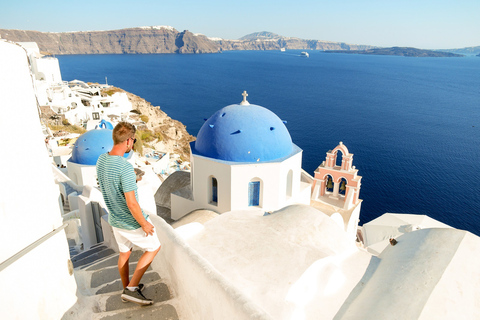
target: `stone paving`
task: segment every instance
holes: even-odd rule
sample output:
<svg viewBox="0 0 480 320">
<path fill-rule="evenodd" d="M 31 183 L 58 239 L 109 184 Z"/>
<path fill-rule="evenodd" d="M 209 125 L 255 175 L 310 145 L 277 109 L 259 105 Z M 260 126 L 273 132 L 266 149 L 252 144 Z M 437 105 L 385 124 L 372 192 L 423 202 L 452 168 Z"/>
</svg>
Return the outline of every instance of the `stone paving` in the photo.
<svg viewBox="0 0 480 320">
<path fill-rule="evenodd" d="M 150 306 L 140 306 L 134 303 L 128 302 L 123 303 L 120 297 L 123 287 L 118 272 L 117 266 L 118 254 L 111 249 L 102 244 L 97 244 L 90 249 L 80 253 L 72 255 L 71 259 L 75 268 L 75 272 L 78 273 L 77 282 L 82 281 L 78 288 L 83 288 L 82 294 L 91 295 L 83 298 L 90 300 L 91 312 L 83 310 L 81 316 L 76 317 L 74 312 L 64 319 L 74 319 L 84 317 L 87 312 L 90 319 L 146 319 L 179 320 L 175 305 L 175 300 L 166 284 L 158 273 L 149 268 L 143 277 L 142 282 L 145 286 L 143 292 L 145 296 L 153 300 L 154 304 Z M 130 258 L 130 274 L 133 274 L 136 264 L 142 253 L 141 251 L 134 251 Z M 72 254 L 77 253 L 73 249 Z"/>
</svg>

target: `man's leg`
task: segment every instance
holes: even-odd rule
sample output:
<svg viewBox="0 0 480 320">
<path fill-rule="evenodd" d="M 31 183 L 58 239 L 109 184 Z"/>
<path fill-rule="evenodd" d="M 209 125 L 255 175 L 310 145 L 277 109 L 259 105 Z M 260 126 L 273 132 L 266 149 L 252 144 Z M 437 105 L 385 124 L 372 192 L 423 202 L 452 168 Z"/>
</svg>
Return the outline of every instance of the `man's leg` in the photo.
<svg viewBox="0 0 480 320">
<path fill-rule="evenodd" d="M 132 251 L 131 250 L 126 252 L 121 252 L 119 253 L 118 266 L 119 271 L 123 286 L 124 290 L 127 287 L 130 281 L 129 278 L 129 258 Z"/>
<path fill-rule="evenodd" d="M 139 284 L 141 279 L 153 260 L 156 255 L 160 250 L 161 246 L 156 250 L 154 251 L 145 251 L 138 261 L 137 265 L 131 280 L 128 284 L 129 287 L 135 287 Z M 127 276 L 128 278 L 128 274 L 127 272 Z M 122 277 L 122 281 L 123 283 L 123 279 Z M 126 286 L 124 283 L 124 287 Z M 128 269 L 128 264 L 127 267 Z"/>
</svg>

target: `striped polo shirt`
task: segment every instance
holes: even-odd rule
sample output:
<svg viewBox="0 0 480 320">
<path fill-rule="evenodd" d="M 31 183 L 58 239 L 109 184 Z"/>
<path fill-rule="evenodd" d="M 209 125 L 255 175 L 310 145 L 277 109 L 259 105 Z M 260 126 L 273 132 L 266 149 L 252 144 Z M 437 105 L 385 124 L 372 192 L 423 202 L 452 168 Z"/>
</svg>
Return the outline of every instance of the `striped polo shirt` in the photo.
<svg viewBox="0 0 480 320">
<path fill-rule="evenodd" d="M 120 156 L 113 156 L 106 153 L 101 155 L 97 161 L 96 167 L 99 186 L 104 198 L 105 203 L 109 211 L 108 221 L 111 226 L 123 229 L 132 230 L 142 227 L 135 219 L 128 208 L 124 193 L 135 191 L 135 196 L 138 202 L 136 175 L 132 165 L 124 158 Z M 145 219 L 149 216 L 142 212 Z"/>
</svg>

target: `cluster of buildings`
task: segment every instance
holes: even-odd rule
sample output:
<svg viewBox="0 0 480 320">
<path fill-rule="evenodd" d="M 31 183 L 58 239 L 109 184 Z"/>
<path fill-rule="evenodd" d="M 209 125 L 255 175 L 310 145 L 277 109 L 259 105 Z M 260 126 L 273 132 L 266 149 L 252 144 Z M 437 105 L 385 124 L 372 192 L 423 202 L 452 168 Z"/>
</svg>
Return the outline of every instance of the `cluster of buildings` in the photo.
<svg viewBox="0 0 480 320">
<path fill-rule="evenodd" d="M 102 95 L 102 89 L 108 88 L 108 85 L 90 84 L 77 80 L 67 82 L 62 80 L 58 59 L 49 56 L 45 56 L 41 54 L 37 44 L 33 42 L 18 43 L 26 50 L 31 69 L 32 79 L 35 89 L 37 99 L 40 106 L 46 106 L 51 108 L 58 116 L 74 125 L 79 125 L 88 129 L 93 129 L 102 120 L 110 121 L 115 120 L 128 120 L 132 106 L 125 92 L 116 92 L 111 95 Z"/>
<path fill-rule="evenodd" d="M 152 168 L 151 160 L 161 161 L 161 156 L 152 154 L 150 161 L 138 161 L 133 153 L 124 156 L 146 174 L 138 184 L 141 207 L 150 215 L 163 248 L 151 266 L 168 281 L 178 300 L 177 310 L 183 319 L 421 319 L 480 318 L 480 258 L 480 238 L 466 231 L 458 230 L 425 216 L 388 213 L 359 227 L 361 205 L 360 192 L 362 179 L 353 163 L 353 155 L 342 142 L 327 152 L 325 159 L 312 175 L 301 168 L 303 151 L 293 142 L 286 126 L 278 116 L 266 108 L 248 103 L 245 91 L 243 101 L 221 108 L 205 121 L 191 147 L 190 170 L 173 172 L 163 182 Z M 0 279 L 6 287 L 16 287 L 15 291 L 3 299 L 2 318 L 61 318 L 83 298 L 77 294 L 78 273 L 71 268 L 68 242 L 79 250 L 86 250 L 100 242 L 118 251 L 107 221 L 108 213 L 96 183 L 95 163 L 98 156 L 112 148 L 111 125 L 105 117 L 102 124 L 78 137 L 64 169 L 58 168 L 47 151 L 38 114 L 38 101 L 32 81 L 32 62 L 28 63 L 29 50 L 5 41 L 0 41 L 0 68 L 8 81 L 1 79 L 0 88 L 8 88 L 0 97 L 7 114 L 21 111 L 30 130 L 25 144 L 10 144 L 8 150 L 13 156 L 29 150 L 29 157 L 19 157 L 15 163 L 2 163 L 0 174 L 4 183 L 0 204 L 2 241 L 7 244 L 0 254 Z M 0 128 L 4 137 L 15 129 L 15 124 L 1 119 Z"/>
</svg>

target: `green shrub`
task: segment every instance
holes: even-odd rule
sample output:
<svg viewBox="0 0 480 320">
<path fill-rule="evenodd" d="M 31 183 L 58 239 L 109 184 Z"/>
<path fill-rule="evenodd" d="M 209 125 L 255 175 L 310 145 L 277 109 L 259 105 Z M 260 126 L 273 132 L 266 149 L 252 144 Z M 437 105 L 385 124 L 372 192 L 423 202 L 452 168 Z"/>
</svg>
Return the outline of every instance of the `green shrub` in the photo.
<svg viewBox="0 0 480 320">
<path fill-rule="evenodd" d="M 111 88 L 105 89 L 102 90 L 102 94 L 107 94 L 105 95 L 112 96 L 114 93 L 118 92 L 122 92 L 122 90 L 118 88 L 113 87 L 109 87 Z"/>
<path fill-rule="evenodd" d="M 148 123 L 149 119 L 150 118 L 146 115 L 142 115 L 144 114 L 140 115 L 140 118 L 143 122 Z"/>
<path fill-rule="evenodd" d="M 140 132 L 138 131 L 136 131 L 136 138 L 137 140 L 134 145 L 134 151 L 138 152 L 139 153 L 143 156 L 143 145 L 144 147 L 143 140 L 141 138 Z"/>
<path fill-rule="evenodd" d="M 87 130 L 82 127 L 75 125 L 53 125 L 49 124 L 49 128 L 54 131 L 60 131 L 60 130 L 72 133 L 75 133 L 82 134 L 86 132 L 86 131 Z"/>
<path fill-rule="evenodd" d="M 163 141 L 164 138 L 162 133 L 159 131 L 155 131 L 154 134 L 155 139 L 157 139 L 159 141 Z"/>
<path fill-rule="evenodd" d="M 148 130 L 139 130 L 137 131 L 138 133 L 141 141 L 142 140 L 144 142 L 149 142 L 155 139 L 152 133 L 152 131 Z"/>
</svg>

